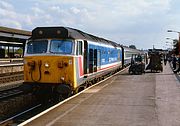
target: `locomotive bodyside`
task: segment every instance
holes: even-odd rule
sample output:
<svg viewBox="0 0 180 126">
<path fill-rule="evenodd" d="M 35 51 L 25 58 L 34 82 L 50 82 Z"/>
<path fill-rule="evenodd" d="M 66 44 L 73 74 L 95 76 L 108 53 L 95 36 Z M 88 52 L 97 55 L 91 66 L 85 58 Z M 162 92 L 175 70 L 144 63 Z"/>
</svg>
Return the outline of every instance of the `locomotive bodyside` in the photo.
<svg viewBox="0 0 180 126">
<path fill-rule="evenodd" d="M 84 88 L 95 81 L 105 76 L 122 68 L 122 57 L 123 55 L 121 46 L 116 45 L 116 43 L 100 38 L 90 35 L 75 29 L 62 27 L 40 27 L 33 30 L 32 36 L 28 41 L 26 45 L 24 59 L 24 83 L 30 85 L 41 87 L 45 87 L 53 93 L 59 94 L 55 96 L 64 96 L 66 97 L 72 94 L 72 92 L 77 92 Z"/>
</svg>

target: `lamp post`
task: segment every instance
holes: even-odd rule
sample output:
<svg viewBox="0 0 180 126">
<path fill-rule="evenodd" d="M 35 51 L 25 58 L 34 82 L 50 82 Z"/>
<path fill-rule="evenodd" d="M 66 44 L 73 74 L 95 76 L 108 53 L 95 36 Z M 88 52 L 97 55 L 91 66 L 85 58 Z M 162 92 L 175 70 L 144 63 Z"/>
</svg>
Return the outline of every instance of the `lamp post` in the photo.
<svg viewBox="0 0 180 126">
<path fill-rule="evenodd" d="M 168 40 L 173 40 L 174 41 L 176 39 L 169 38 L 165 38 Z"/>
<path fill-rule="evenodd" d="M 169 30 L 166 32 L 174 32 L 178 33 L 179 37 L 178 35 L 179 42 L 180 40 L 180 32 L 178 31 Z"/>
<path fill-rule="evenodd" d="M 178 33 L 178 51 L 180 54 L 180 32 L 179 31 L 169 30 L 166 32 L 173 32 Z"/>
</svg>

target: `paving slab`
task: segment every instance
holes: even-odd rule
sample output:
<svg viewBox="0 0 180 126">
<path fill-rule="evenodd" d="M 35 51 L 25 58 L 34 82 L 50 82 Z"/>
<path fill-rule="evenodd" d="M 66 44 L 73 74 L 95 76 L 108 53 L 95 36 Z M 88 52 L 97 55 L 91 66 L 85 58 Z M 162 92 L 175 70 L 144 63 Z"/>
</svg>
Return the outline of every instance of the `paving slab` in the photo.
<svg viewBox="0 0 180 126">
<path fill-rule="evenodd" d="M 156 101 L 158 117 L 159 122 L 159 126 L 180 126 L 180 83 L 178 79 L 177 78 L 178 76 L 174 74 L 172 70 L 169 66 L 169 64 L 168 63 L 165 67 L 164 65 L 164 69 L 163 73 L 156 74 Z"/>
<path fill-rule="evenodd" d="M 66 102 L 60 106 L 54 109 L 25 125 L 44 126 L 107 126 L 180 126 L 180 95 L 179 82 L 168 64 L 164 67 L 164 71 L 161 73 L 148 73 L 141 75 L 129 75 L 127 71 L 120 73 L 116 75 L 112 78 L 84 92 L 78 96 Z"/>
</svg>

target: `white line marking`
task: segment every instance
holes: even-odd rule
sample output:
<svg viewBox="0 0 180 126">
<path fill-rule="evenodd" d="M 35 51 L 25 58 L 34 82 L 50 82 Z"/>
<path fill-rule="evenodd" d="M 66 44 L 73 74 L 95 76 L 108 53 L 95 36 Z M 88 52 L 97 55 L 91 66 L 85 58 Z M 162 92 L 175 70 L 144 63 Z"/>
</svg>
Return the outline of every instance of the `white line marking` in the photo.
<svg viewBox="0 0 180 126">
<path fill-rule="evenodd" d="M 44 111 L 33 117 L 18 125 L 19 126 L 23 126 L 38 118 L 43 115 L 54 109 L 68 101 L 76 97 L 82 93 L 83 93 L 93 87 L 105 81 L 121 72 L 127 69 L 128 67 L 124 69 L 105 79 L 91 86 L 76 94 L 72 96 L 57 104 Z M 60 118 L 61 118 L 68 113 L 77 107 L 79 104 L 78 104 L 73 107 L 68 111 L 61 115 Z M 114 79 L 113 79 L 110 83 L 103 86 L 103 88 L 112 83 Z M 91 95 L 88 97 L 89 98 Z"/>
</svg>

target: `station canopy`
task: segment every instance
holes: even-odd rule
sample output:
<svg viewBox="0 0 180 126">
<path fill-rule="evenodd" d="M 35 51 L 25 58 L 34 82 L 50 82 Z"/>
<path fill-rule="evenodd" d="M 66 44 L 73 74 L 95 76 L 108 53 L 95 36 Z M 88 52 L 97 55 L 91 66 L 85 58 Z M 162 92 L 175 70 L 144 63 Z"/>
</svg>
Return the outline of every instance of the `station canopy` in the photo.
<svg viewBox="0 0 180 126">
<path fill-rule="evenodd" d="M 0 26 L 0 46 L 17 46 L 21 47 L 24 46 L 27 39 L 30 38 L 31 34 L 31 32 L 29 31 L 22 30 L 11 28 L 4 27 Z"/>
</svg>

